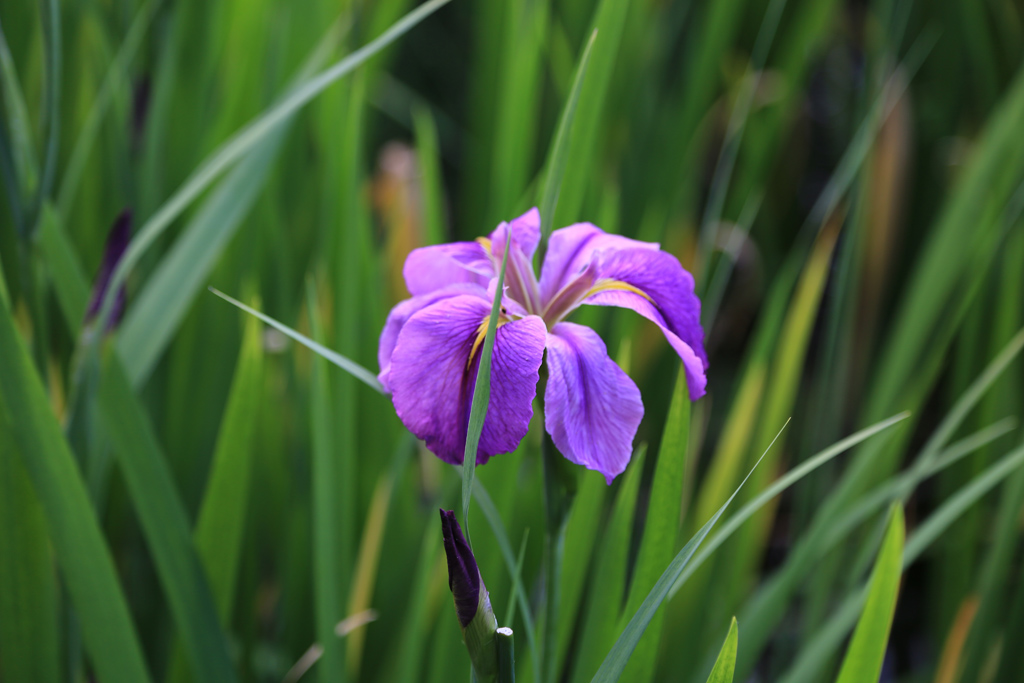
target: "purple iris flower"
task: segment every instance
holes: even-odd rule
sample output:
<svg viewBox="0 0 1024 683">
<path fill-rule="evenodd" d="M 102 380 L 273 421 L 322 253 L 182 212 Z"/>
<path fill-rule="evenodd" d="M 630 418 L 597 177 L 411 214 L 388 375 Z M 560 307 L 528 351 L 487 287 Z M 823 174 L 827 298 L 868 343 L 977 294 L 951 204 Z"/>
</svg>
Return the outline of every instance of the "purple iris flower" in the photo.
<svg viewBox="0 0 1024 683">
<path fill-rule="evenodd" d="M 608 355 L 605 344 L 593 329 L 564 320 L 580 304 L 627 307 L 658 325 L 684 364 L 691 400 L 705 393 L 707 359 L 693 279 L 676 258 L 656 245 L 610 234 L 591 224 L 580 223 L 552 232 L 538 282 L 531 263 L 540 239 L 540 216 L 536 207 L 513 221 L 499 225 L 487 238 L 414 249 L 406 259 L 403 274 L 411 297 L 392 308 L 382 332 L 379 347 L 380 378 L 405 426 L 444 462 L 462 463 L 474 382 L 507 236 L 511 232 L 504 293 L 492 357 L 491 395 L 477 453 L 477 464 L 483 464 L 493 455 L 514 450 L 528 431 L 542 361 L 546 350 L 548 375 L 545 391 L 545 426 L 559 451 L 570 461 L 601 472 L 609 482 L 626 468 L 644 408 L 637 386 Z"/>
</svg>

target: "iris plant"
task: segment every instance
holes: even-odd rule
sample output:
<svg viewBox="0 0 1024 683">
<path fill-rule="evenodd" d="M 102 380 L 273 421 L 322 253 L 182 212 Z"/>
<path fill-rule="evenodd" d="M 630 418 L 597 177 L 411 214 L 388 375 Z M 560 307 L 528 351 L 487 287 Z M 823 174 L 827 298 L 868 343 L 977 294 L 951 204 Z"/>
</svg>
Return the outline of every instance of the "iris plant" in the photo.
<svg viewBox="0 0 1024 683">
<path fill-rule="evenodd" d="M 644 412 L 638 387 L 608 355 L 605 344 L 593 329 L 565 320 L 581 304 L 629 308 L 658 325 L 684 364 L 691 400 L 704 395 L 707 360 L 693 278 L 672 255 L 653 244 L 607 233 L 590 223 L 578 223 L 551 233 L 539 279 L 534 276 L 533 257 L 540 241 L 540 216 L 536 207 L 473 242 L 458 242 L 416 249 L 406 258 L 403 273 L 411 297 L 395 306 L 388 316 L 379 344 L 380 381 L 390 394 L 402 422 L 444 462 L 462 463 L 474 382 L 507 237 L 511 233 L 504 292 L 493 352 L 490 399 L 477 453 L 477 465 L 494 455 L 514 450 L 527 432 L 546 349 L 545 426 L 558 450 L 571 462 L 602 472 L 609 483 L 628 466 L 634 437 Z"/>
</svg>

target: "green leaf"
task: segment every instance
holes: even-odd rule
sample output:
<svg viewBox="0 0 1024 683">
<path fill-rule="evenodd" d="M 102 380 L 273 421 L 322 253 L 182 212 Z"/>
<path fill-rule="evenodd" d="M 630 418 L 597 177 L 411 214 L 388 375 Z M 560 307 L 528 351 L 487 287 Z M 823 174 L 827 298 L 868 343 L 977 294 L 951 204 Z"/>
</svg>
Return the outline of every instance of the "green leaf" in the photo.
<svg viewBox="0 0 1024 683">
<path fill-rule="evenodd" d="M 435 577 L 435 567 L 438 554 L 441 547 L 436 533 L 430 533 L 431 528 L 425 528 L 423 532 L 419 555 L 412 575 L 411 589 L 403 622 L 394 653 L 390 659 L 394 667 L 393 672 L 387 680 L 402 681 L 418 680 L 417 675 L 422 671 L 424 655 L 430 630 L 428 620 L 428 597 L 432 581 Z"/>
<path fill-rule="evenodd" d="M 342 617 L 342 604 L 341 591 L 346 587 L 338 585 L 339 568 L 338 545 L 338 502 L 336 494 L 337 473 L 335 468 L 336 454 L 333 441 L 332 415 L 326 364 L 324 358 L 314 356 L 310 383 L 312 423 L 312 462 L 311 466 L 313 525 L 315 632 L 323 653 L 319 666 L 320 681 L 340 681 L 345 675 L 344 649 L 333 630 Z M 311 277 L 307 282 L 307 297 L 311 318 L 312 334 L 318 337 L 323 335 L 319 304 L 314 283 Z"/>
<path fill-rule="evenodd" d="M 552 225 L 568 225 L 577 221 L 588 188 L 598 174 L 594 171 L 601 166 L 595 162 L 602 148 L 601 127 L 607 115 L 606 98 L 616 65 L 622 35 L 631 4 L 630 0 L 602 0 L 595 8 L 592 29 L 601 35 L 601 42 L 595 46 L 590 57 L 589 76 L 582 84 L 567 151 L 567 164 L 559 195 L 559 207 L 551 217 Z"/>
<path fill-rule="evenodd" d="M 89 297 L 89 284 L 78 256 L 68 238 L 59 215 L 51 205 L 47 204 L 43 207 L 38 237 L 65 322 L 68 329 L 76 332 L 86 313 Z"/>
<path fill-rule="evenodd" d="M 263 350 L 259 324 L 255 318 L 247 317 L 243 335 L 243 340 L 227 405 L 221 424 L 206 486 L 193 534 L 195 546 L 207 577 L 221 624 L 228 626 L 234 606 L 252 472 L 252 456 L 256 446 L 255 439 L 259 418 L 263 379 Z M 177 650 L 168 681 L 188 681 L 183 651 Z"/>
<path fill-rule="evenodd" d="M 83 175 L 91 151 L 99 137 L 101 123 L 112 103 L 116 92 L 125 90 L 130 87 L 129 66 L 134 59 L 155 16 L 162 0 L 146 0 L 145 4 L 138 9 L 122 44 L 108 69 L 98 92 L 93 100 L 87 117 L 76 139 L 72 152 L 62 173 L 62 177 L 57 196 L 57 206 L 61 216 L 69 216 L 77 189 Z"/>
<path fill-rule="evenodd" d="M 189 522 L 161 449 L 146 414 L 134 394 L 116 351 L 108 348 L 98 393 L 99 413 L 116 452 L 133 504 L 138 515 L 172 613 L 178 626 L 193 675 L 200 680 L 231 681 L 235 677 L 226 639 L 219 622 L 207 579 L 193 545 Z M 44 209 L 42 236 L 58 295 L 69 328 L 74 330 L 84 311 L 87 290 L 79 265 L 54 212 Z"/>
<path fill-rule="evenodd" d="M 260 327 L 252 317 L 244 328 L 242 346 L 227 404 L 220 428 L 203 499 L 194 530 L 195 543 L 210 582 L 218 613 L 223 623 L 228 623 L 233 606 L 250 486 L 252 453 L 255 449 L 263 380 L 263 351 Z"/>
<path fill-rule="evenodd" d="M 987 469 L 948 499 L 909 536 L 903 550 L 902 564 L 904 568 L 910 565 L 966 511 L 988 492 L 1024 464 L 1024 446 L 1008 454 Z M 793 666 L 780 679 L 780 683 L 802 683 L 819 679 L 822 672 L 854 624 L 866 597 L 866 587 L 854 591 L 834 612 L 828 621 L 817 630 L 815 636 L 806 642 Z"/>
<path fill-rule="evenodd" d="M 591 683 L 610 683 L 619 679 L 631 655 L 644 632 L 662 603 L 668 596 L 670 589 L 692 558 L 694 554 L 729 505 L 750 477 L 750 473 L 725 503 L 683 547 L 668 566 L 618 638 L 593 678 Z M 775 439 L 782 434 L 781 429 Z M 760 458 L 754 467 L 760 464 Z M 774 444 L 774 439 L 768 448 Z"/>
<path fill-rule="evenodd" d="M 181 213 L 218 177 L 232 165 L 240 160 L 270 133 L 336 80 L 349 73 L 401 36 L 450 0 L 429 0 L 406 15 L 377 38 L 294 89 L 289 95 L 238 131 L 228 140 L 210 154 L 161 208 L 141 227 L 112 274 L 109 287 L 98 316 L 99 326 L 104 328 L 114 301 L 114 294 L 145 252 Z"/>
<path fill-rule="evenodd" d="M 854 459 L 844 478 L 838 485 L 839 491 L 829 497 L 822 509 L 818 511 L 811 527 L 793 549 L 784 567 L 763 586 L 742 612 L 748 648 L 739 656 L 741 673 L 750 668 L 784 613 L 789 598 L 809 573 L 817 567 L 820 552 L 847 533 L 873 509 L 871 505 L 880 505 L 886 499 L 870 494 L 865 498 L 875 497 L 874 502 L 850 500 L 840 507 L 836 502 L 836 495 L 849 495 L 850 477 L 859 476 L 856 469 L 862 461 Z M 940 448 L 984 393 L 984 388 L 991 385 L 1012 359 L 1012 355 L 1001 353 L 969 388 L 934 432 L 946 435 L 939 439 L 931 438 L 925 447 L 930 454 L 928 459 L 922 459 L 924 452 L 916 459 L 907 478 L 894 481 L 892 494 L 898 497 L 906 497 L 928 473 L 932 471 L 936 461 L 943 457 L 937 454 L 934 449 Z M 879 452 L 877 445 L 875 450 L 862 453 L 861 457 Z M 1006 350 L 1017 348 L 1015 341 L 1011 341 Z"/>
<path fill-rule="evenodd" d="M 416 146 L 416 157 L 421 180 L 423 205 L 422 211 L 424 230 L 427 244 L 438 244 L 444 242 L 446 234 L 445 223 L 444 198 L 441 163 L 437 130 L 434 119 L 428 108 L 418 105 L 413 108 L 413 116 Z"/>
<path fill-rule="evenodd" d="M 619 630 L 625 627 L 627 617 L 633 614 L 657 581 L 663 569 L 672 560 L 683 502 L 684 481 L 691 455 L 688 448 L 691 406 L 684 367 L 680 364 L 672 399 L 665 421 L 665 426 L 651 485 L 650 497 L 639 549 L 626 604 L 618 625 Z M 664 612 L 658 611 L 637 647 L 624 674 L 625 679 L 631 681 L 648 681 L 653 677 Z"/>
<path fill-rule="evenodd" d="M 209 291 L 248 313 L 258 318 L 347 372 L 371 388 L 380 393 L 384 393 L 383 388 L 375 374 L 353 361 L 333 351 L 304 335 L 210 286 Z"/>
<path fill-rule="evenodd" d="M 174 481 L 147 415 L 135 396 L 114 349 L 108 347 L 98 391 L 99 413 L 113 447 L 165 594 L 184 646 L 194 678 L 201 681 L 224 682 L 237 680 L 228 649 L 228 641 L 221 627 L 208 582 L 192 540 L 192 530 L 182 503 L 175 488 Z"/>
<path fill-rule="evenodd" d="M 563 108 L 557 129 L 549 150 L 545 166 L 546 170 L 540 202 L 542 245 L 545 243 L 553 228 L 552 222 L 554 218 L 563 179 L 568 160 L 569 146 L 576 111 L 590 56 L 597 34 L 596 28 L 591 34 L 585 46 L 578 63 L 569 96 Z"/>
<path fill-rule="evenodd" d="M 547 50 L 549 27 L 552 21 L 550 3 L 543 0 L 515 1 L 499 0 L 488 4 L 495 8 L 493 16 L 489 10 L 481 13 L 481 21 L 487 21 L 492 17 L 497 20 L 496 64 L 491 78 L 496 81 L 493 98 L 494 126 L 482 139 L 490 142 L 490 157 L 482 171 L 488 182 L 488 212 L 485 224 L 492 225 L 519 205 L 533 168 L 543 83 L 543 58 Z"/>
<path fill-rule="evenodd" d="M 616 496 L 614 504 L 604 527 L 599 547 L 594 557 L 593 575 L 583 613 L 583 627 L 579 642 L 579 651 L 575 659 L 572 681 L 579 683 L 592 677 L 608 649 L 614 642 L 623 605 L 626 596 L 629 554 L 633 533 L 636 505 L 641 479 L 646 448 L 642 445 L 631 459 L 625 478 Z"/>
<path fill-rule="evenodd" d="M 122 321 L 117 340 L 118 351 L 133 387 L 138 387 L 144 383 L 180 325 L 194 299 L 260 194 L 284 139 L 287 128 L 282 125 L 269 133 L 219 185 L 203 204 L 145 284 Z"/>
<path fill-rule="evenodd" d="M 733 617 L 726 637 L 714 666 L 708 678 L 706 683 L 732 683 L 734 675 L 738 645 L 738 628 L 736 618 Z"/>
<path fill-rule="evenodd" d="M 244 157 L 244 162 L 237 165 L 206 199 L 146 282 L 121 324 L 117 342 L 119 351 L 134 388 L 143 384 L 178 329 L 195 297 L 259 197 L 279 155 L 293 117 L 288 117 L 271 129 Z M 332 26 L 314 47 L 293 79 L 295 84 L 285 97 L 321 66 L 338 39 L 338 27 Z"/>
<path fill-rule="evenodd" d="M 609 491 L 609 486 L 601 473 L 594 470 L 587 470 L 580 473 L 580 485 L 570 510 L 566 528 L 563 566 L 561 580 L 561 608 L 565 624 L 575 624 L 593 562 L 594 551 L 601 533 L 605 499 Z M 557 667 L 563 667 L 568 652 L 574 629 L 564 628 L 558 631 Z"/>
<path fill-rule="evenodd" d="M 45 517 L 13 437 L 13 430 L 0 398 L 0 680 L 30 683 L 58 682 L 59 645 L 57 618 L 57 586 Z"/>
<path fill-rule="evenodd" d="M 110 682 L 136 683 L 150 680 L 124 595 L 119 585 L 116 570 L 76 464 L 52 412 L 43 386 L 33 370 L 33 364 L 16 331 L 7 307 L 0 307 L 0 394 L 12 426 L 12 433 L 43 509 L 56 557 L 82 627 L 84 643 L 98 678 Z"/>
<path fill-rule="evenodd" d="M 535 680 L 540 681 L 540 660 L 537 655 L 535 626 L 527 595 L 522 583 L 521 576 L 517 568 L 517 563 L 504 524 L 498 511 L 482 483 L 477 481 L 473 488 L 473 495 L 481 511 L 488 523 L 500 548 L 501 554 L 513 583 L 513 588 L 519 604 L 530 651 L 534 654 L 531 658 Z"/>
<path fill-rule="evenodd" d="M 61 15 L 59 2 L 55 0 L 43 0 L 40 4 L 45 60 L 45 83 L 46 95 L 44 99 L 43 118 L 45 122 L 46 137 L 34 210 L 38 210 L 49 197 L 56 173 L 60 140 L 62 57 Z"/>
<path fill-rule="evenodd" d="M 17 175 L 18 198 L 26 200 L 35 192 L 38 176 L 28 111 L 14 62 L 3 30 L 0 27 L 0 90 L 3 96 L 5 120 L 8 131 L 14 169 Z"/>
<path fill-rule="evenodd" d="M 478 446 L 489 403 L 490 393 L 491 360 L 501 306 L 506 266 L 511 243 L 511 230 L 508 230 L 501 264 L 496 283 L 495 293 L 483 343 L 473 393 L 469 418 L 462 470 L 462 495 L 463 525 L 467 538 L 470 538 L 468 515 L 472 494 Z"/>
<path fill-rule="evenodd" d="M 780 493 L 835 457 L 876 434 L 909 417 L 908 413 L 903 413 L 861 430 L 814 455 L 775 481 L 737 512 L 708 543 L 686 570 L 681 572 L 669 595 L 673 596 L 685 582 L 697 569 L 730 535 L 761 508 Z"/>
<path fill-rule="evenodd" d="M 877 680 L 880 674 L 895 611 L 902 571 L 902 555 L 905 533 L 903 507 L 897 502 L 891 507 L 887 531 L 870 579 L 867 599 L 837 679 L 837 683 L 857 683 Z"/>
</svg>

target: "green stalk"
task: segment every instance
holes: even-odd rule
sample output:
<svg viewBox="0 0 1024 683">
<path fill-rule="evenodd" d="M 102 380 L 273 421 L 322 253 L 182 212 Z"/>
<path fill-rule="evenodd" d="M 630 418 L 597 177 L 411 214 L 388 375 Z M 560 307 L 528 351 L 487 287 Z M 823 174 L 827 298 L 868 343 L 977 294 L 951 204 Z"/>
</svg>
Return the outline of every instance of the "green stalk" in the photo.
<svg viewBox="0 0 1024 683">
<path fill-rule="evenodd" d="M 514 637 L 512 629 L 508 627 L 503 627 L 496 630 L 496 637 L 498 664 L 498 683 L 515 683 L 514 662 Z"/>
<path fill-rule="evenodd" d="M 542 441 L 542 454 L 546 523 L 544 562 L 545 599 L 546 603 L 542 651 L 542 681 L 553 683 L 557 678 L 557 654 L 561 575 L 563 561 L 566 530 L 572 501 L 576 491 L 576 473 L 569 468 L 565 459 L 561 458 L 546 432 Z M 538 389 L 538 395 L 543 397 L 543 387 L 546 383 L 546 375 Z"/>
</svg>

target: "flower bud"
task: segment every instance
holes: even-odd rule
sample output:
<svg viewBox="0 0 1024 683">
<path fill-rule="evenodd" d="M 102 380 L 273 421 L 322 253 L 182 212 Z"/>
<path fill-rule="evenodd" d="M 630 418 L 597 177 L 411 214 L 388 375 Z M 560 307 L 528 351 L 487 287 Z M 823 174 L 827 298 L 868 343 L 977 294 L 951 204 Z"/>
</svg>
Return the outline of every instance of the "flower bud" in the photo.
<svg viewBox="0 0 1024 683">
<path fill-rule="evenodd" d="M 131 239 L 132 213 L 130 209 L 125 209 L 119 214 L 109 232 L 105 245 L 103 259 L 93 287 L 86 315 L 86 322 L 90 321 L 99 313 L 114 271 L 118 263 L 124 254 Z M 122 285 L 116 295 L 107 326 L 108 331 L 118 324 L 122 316 L 125 304 L 125 289 Z"/>
<path fill-rule="evenodd" d="M 497 622 L 491 606 L 488 593 L 479 572 L 475 558 L 463 534 L 453 511 L 440 510 L 443 537 L 449 572 L 449 587 L 452 592 L 461 630 L 476 674 L 480 681 L 491 681 L 496 677 L 498 665 L 495 637 Z"/>
</svg>

